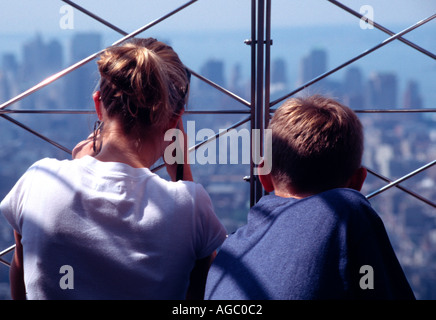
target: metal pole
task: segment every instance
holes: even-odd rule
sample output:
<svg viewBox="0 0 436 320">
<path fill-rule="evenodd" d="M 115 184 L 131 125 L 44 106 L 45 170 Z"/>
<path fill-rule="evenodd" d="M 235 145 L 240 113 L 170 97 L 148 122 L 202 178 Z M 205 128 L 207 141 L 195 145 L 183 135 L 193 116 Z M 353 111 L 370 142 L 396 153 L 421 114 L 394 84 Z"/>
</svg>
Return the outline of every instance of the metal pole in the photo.
<svg viewBox="0 0 436 320">
<path fill-rule="evenodd" d="M 85 14 L 101 23 L 124 36 L 128 36 L 128 33 L 102 18 L 98 16 L 86 9 L 80 6 L 69 0 L 62 0 L 80 11 Z M 189 70 L 192 75 L 216 89 L 221 92 L 227 95 L 246 106 L 251 107 L 249 102 L 226 89 L 220 86 L 190 69 Z"/>
<path fill-rule="evenodd" d="M 13 251 L 14 249 L 15 251 L 16 245 L 13 245 L 11 246 L 10 247 L 6 249 L 1 252 L 0 253 L 0 262 L 7 266 L 8 267 L 10 267 L 10 264 L 2 259 L 1 258 L 5 255 Z"/>
<path fill-rule="evenodd" d="M 207 84 L 219 91 L 234 99 L 235 100 L 248 107 L 250 107 L 250 103 L 249 102 L 230 91 L 222 87 L 210 80 L 202 76 L 194 71 L 190 69 L 189 70 L 192 75 L 196 77 Z"/>
<path fill-rule="evenodd" d="M 266 31 L 265 54 L 265 103 L 264 124 L 264 128 L 268 128 L 270 117 L 270 97 L 271 75 L 271 48 L 272 44 L 271 33 L 271 14 L 272 8 L 271 0 L 267 0 L 266 9 Z"/>
<path fill-rule="evenodd" d="M 355 57 L 335 68 L 317 77 L 306 83 L 297 89 L 288 94 L 283 97 L 278 99 L 271 103 L 271 107 L 290 97 L 308 87 L 333 74 L 360 59 L 379 49 L 410 32 L 436 18 L 436 14 L 434 14 L 427 18 L 420 21 L 408 28 L 388 38 L 384 41 L 370 49 L 369 49 Z"/>
<path fill-rule="evenodd" d="M 230 130 L 235 129 L 240 126 L 246 123 L 251 120 L 249 119 L 252 117 L 248 117 L 244 119 L 240 121 L 239 121 L 226 129 L 221 131 L 213 136 L 210 137 L 204 140 L 193 146 L 188 149 L 188 153 L 195 151 L 204 145 L 205 145 L 227 134 Z M 152 172 L 155 172 L 161 169 L 166 165 L 163 163 L 151 169 Z"/>
<path fill-rule="evenodd" d="M 262 156 L 264 156 L 263 152 L 265 147 L 264 134 L 264 130 L 268 127 L 270 118 L 270 99 L 271 77 L 271 48 L 272 44 L 271 33 L 271 0 L 266 0 L 266 8 L 265 45 L 265 79 L 264 90 L 265 94 L 264 101 L 264 112 L 262 116 L 262 122 L 263 126 L 261 130 L 262 138 L 262 149 L 259 151 L 262 152 Z M 265 195 L 268 193 L 262 189 L 263 194 Z"/>
<path fill-rule="evenodd" d="M 8 109 L 6 110 L 0 110 L 0 115 L 9 114 L 48 114 L 67 115 L 65 114 L 72 115 L 85 115 L 96 114 L 95 110 L 42 110 L 14 110 Z"/>
<path fill-rule="evenodd" d="M 75 8 L 83 13 L 96 20 L 110 28 L 121 34 L 125 36 L 129 34 L 128 33 L 112 24 L 93 13 L 70 0 L 61 0 L 64 2 Z"/>
<path fill-rule="evenodd" d="M 396 187 L 404 192 L 405 192 L 423 202 L 434 208 L 436 208 L 436 203 L 435 203 L 428 199 L 404 187 L 398 184 Z M 366 166 L 367 171 L 378 178 L 386 182 L 391 183 L 394 181 L 382 175 L 367 167 Z"/>
<path fill-rule="evenodd" d="M 381 113 L 428 113 L 436 113 L 436 108 L 424 108 L 420 109 L 354 109 L 353 111 L 356 113 L 362 113 L 362 114 L 366 113 L 370 114 Z M 270 112 L 273 113 L 278 109 L 270 109 Z"/>
<path fill-rule="evenodd" d="M 254 137 L 260 141 L 254 141 L 254 148 L 259 148 L 260 150 L 254 154 L 261 154 L 263 147 L 264 112 L 264 63 L 265 53 L 264 49 L 265 37 L 265 0 L 258 0 L 257 25 L 257 40 L 256 44 L 257 50 L 257 67 L 256 71 L 257 75 L 256 82 L 256 92 L 255 115 L 255 129 L 260 130 L 260 134 Z M 255 202 L 257 203 L 263 195 L 263 188 L 257 176 L 253 172 L 250 174 L 254 175 L 255 193 Z M 253 170 L 257 170 L 256 166 Z"/>
<path fill-rule="evenodd" d="M 256 0 L 252 0 L 251 9 L 251 38 L 250 42 L 251 48 L 251 127 L 250 125 L 252 131 L 255 126 L 256 112 L 255 114 L 256 107 L 256 49 L 255 45 L 257 37 L 256 34 L 256 12 L 257 14 L 256 5 Z M 250 168 L 250 207 L 256 203 L 255 198 L 255 177 L 253 173 L 254 171 L 254 163 L 251 155 Z M 250 147 L 250 154 L 252 155 L 254 152 L 254 146 L 251 140 Z"/>
<path fill-rule="evenodd" d="M 1 117 L 5 119 L 27 131 L 58 148 L 67 153 L 71 155 L 72 155 L 72 151 L 56 142 L 48 138 L 32 129 L 27 126 L 4 114 L 0 114 L 0 118 Z"/>
<path fill-rule="evenodd" d="M 381 188 L 371 193 L 367 196 L 368 200 L 383 192 L 391 188 L 396 186 L 405 181 L 411 178 L 417 174 L 422 172 L 435 165 L 436 165 L 436 159 L 428 164 L 394 181 L 384 187 Z"/>
<path fill-rule="evenodd" d="M 385 33 L 391 36 L 395 35 L 395 33 L 372 20 L 367 17 L 364 16 L 350 8 L 339 2 L 335 0 L 328 0 L 328 1 L 344 10 L 360 19 L 364 19 L 371 25 Z M 436 55 L 423 48 L 408 40 L 401 37 L 399 37 L 398 40 L 406 44 L 431 58 L 436 60 Z"/>
<path fill-rule="evenodd" d="M 0 111 L 32 94 L 38 91 L 68 74 L 97 58 L 106 49 L 104 49 L 96 53 L 95 53 L 71 66 L 49 77 L 33 87 L 15 97 L 4 103 L 0 105 Z M 194 3 L 199 0 L 191 0 L 185 4 L 165 15 L 129 34 L 114 43 L 113 46 L 118 45 L 136 36 L 157 24 L 163 21 Z"/>
</svg>

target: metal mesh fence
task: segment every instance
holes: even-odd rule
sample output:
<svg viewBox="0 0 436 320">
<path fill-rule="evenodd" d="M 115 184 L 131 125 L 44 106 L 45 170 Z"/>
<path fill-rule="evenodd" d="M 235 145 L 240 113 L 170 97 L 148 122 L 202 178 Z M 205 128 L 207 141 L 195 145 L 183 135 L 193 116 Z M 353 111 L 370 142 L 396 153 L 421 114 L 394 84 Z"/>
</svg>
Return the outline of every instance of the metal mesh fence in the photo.
<svg viewBox="0 0 436 320">
<path fill-rule="evenodd" d="M 395 42 L 399 42 L 422 54 L 423 59 L 436 60 L 436 54 L 405 38 L 411 32 L 427 24 L 436 18 L 436 13 L 430 11 L 428 17 L 398 32 L 392 31 L 366 16 L 335 0 L 327 0 L 334 6 L 361 21 L 383 32 L 387 36 L 384 40 L 352 58 L 323 73 L 319 74 L 279 97 L 271 101 L 271 49 L 274 44 L 272 37 L 272 0 L 251 0 L 251 6 L 247 7 L 251 15 L 251 38 L 245 42 L 250 47 L 250 98 L 246 99 L 209 79 L 200 72 L 190 69 L 192 75 L 199 81 L 219 92 L 234 102 L 237 107 L 231 110 L 223 109 L 188 110 L 186 114 L 194 116 L 216 115 L 243 116 L 243 118 L 228 126 L 227 129 L 191 147 L 191 151 L 197 150 L 205 145 L 223 136 L 228 130 L 247 125 L 252 129 L 264 130 L 267 125 L 271 114 L 279 104 L 288 98 L 296 95 L 315 86 L 324 80 L 366 57 Z M 17 103 L 33 95 L 68 75 L 75 72 L 94 60 L 104 50 L 100 50 L 77 62 L 7 101 L 0 104 L 0 118 L 29 132 L 66 153 L 71 155 L 71 150 L 14 118 L 15 115 L 25 114 L 60 115 L 88 115 L 94 112 L 86 109 L 76 110 L 48 109 L 44 110 L 16 109 L 11 108 Z M 425 195 L 421 194 L 405 184 L 409 180 L 421 173 L 427 171 L 436 164 L 434 160 L 411 170 L 399 178 L 393 179 L 367 166 L 369 174 L 385 184 L 375 190 L 368 191 L 367 198 L 383 197 L 383 193 L 394 188 L 414 198 L 422 204 L 429 208 L 436 208 L 436 203 Z M 165 15 L 141 27 L 133 32 L 129 33 L 74 2 L 69 0 L 61 0 L 65 3 L 116 32 L 121 36 L 114 46 L 139 35 L 183 10 L 196 4 L 197 0 L 189 1 Z M 406 117 L 411 114 L 435 113 L 436 109 L 408 108 L 396 109 L 375 108 L 371 109 L 354 109 L 360 115 L 398 115 Z M 250 185 L 250 205 L 255 204 L 264 193 L 261 184 L 252 173 L 244 178 Z M 0 252 L 0 262 L 5 265 L 10 265 L 3 257 L 13 251 L 14 245 Z M 256 169 L 256 164 L 251 160 L 249 173 Z M 154 167 L 155 172 L 164 166 L 163 165 Z"/>
</svg>

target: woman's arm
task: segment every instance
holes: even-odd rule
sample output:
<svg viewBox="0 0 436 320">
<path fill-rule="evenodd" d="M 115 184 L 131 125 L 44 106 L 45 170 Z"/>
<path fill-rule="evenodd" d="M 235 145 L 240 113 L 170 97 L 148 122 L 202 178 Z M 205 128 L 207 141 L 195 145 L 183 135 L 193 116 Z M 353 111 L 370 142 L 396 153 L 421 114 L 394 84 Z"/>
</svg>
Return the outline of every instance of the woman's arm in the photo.
<svg viewBox="0 0 436 320">
<path fill-rule="evenodd" d="M 183 121 L 182 123 L 181 117 L 178 122 L 177 128 L 182 136 L 180 139 L 177 139 L 178 142 L 183 142 L 183 145 L 179 145 L 177 152 L 181 152 L 183 150 L 184 159 L 183 160 L 183 164 L 179 164 L 175 163 L 171 165 L 165 162 L 166 164 L 167 171 L 170 176 L 172 181 L 182 180 L 187 181 L 193 181 L 193 177 L 190 165 L 188 159 L 189 153 L 188 142 L 188 138 L 183 126 Z"/>
<path fill-rule="evenodd" d="M 204 298 L 205 288 L 207 276 L 211 265 L 217 254 L 216 251 L 207 257 L 196 261 L 196 263 L 191 273 L 190 279 L 190 283 L 188 289 L 186 297 L 187 300 L 203 300 Z"/>
<path fill-rule="evenodd" d="M 17 300 L 26 300 L 26 292 L 24 280 L 23 255 L 23 248 L 21 242 L 21 235 L 14 231 L 14 235 L 16 244 L 16 247 L 11 265 L 10 274 L 11 293 L 12 299 Z"/>
</svg>

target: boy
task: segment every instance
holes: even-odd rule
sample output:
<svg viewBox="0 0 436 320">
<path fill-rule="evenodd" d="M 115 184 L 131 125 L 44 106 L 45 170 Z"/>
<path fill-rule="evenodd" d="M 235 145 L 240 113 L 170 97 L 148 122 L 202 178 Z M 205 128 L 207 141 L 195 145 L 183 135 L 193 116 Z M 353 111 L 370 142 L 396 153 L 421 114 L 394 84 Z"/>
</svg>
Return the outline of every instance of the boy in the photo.
<svg viewBox="0 0 436 320">
<path fill-rule="evenodd" d="M 209 272 L 206 288 L 205 299 L 272 299 L 276 300 L 295 299 L 414 299 L 414 295 L 393 250 L 381 220 L 360 191 L 367 174 L 361 163 L 364 142 L 362 125 L 353 111 L 333 100 L 319 96 L 306 98 L 290 99 L 276 111 L 270 125 L 272 132 L 272 169 L 270 174 L 258 176 L 265 190 L 275 194 L 265 196 L 250 210 L 247 225 L 239 229 L 225 241 Z"/>
</svg>

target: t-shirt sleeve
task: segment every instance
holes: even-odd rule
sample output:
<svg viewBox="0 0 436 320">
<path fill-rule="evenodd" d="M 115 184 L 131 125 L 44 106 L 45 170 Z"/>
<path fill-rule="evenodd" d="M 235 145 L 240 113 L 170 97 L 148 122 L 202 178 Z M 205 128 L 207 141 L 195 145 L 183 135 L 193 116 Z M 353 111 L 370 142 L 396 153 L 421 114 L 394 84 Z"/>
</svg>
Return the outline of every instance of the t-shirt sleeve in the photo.
<svg viewBox="0 0 436 320">
<path fill-rule="evenodd" d="M 198 233 L 196 239 L 196 254 L 198 259 L 204 258 L 212 254 L 224 241 L 226 239 L 227 233 L 224 227 L 215 214 L 211 200 L 208 194 L 200 184 L 196 184 L 195 189 L 196 190 L 195 207 L 198 230 Z"/>
<path fill-rule="evenodd" d="M 32 177 L 37 168 L 36 164 L 32 165 L 19 180 L 3 200 L 0 204 L 0 213 L 6 218 L 7 222 L 11 225 L 14 230 L 20 234 L 22 234 L 23 211 L 24 211 L 25 199 L 27 193 L 26 191 L 31 182 Z"/>
</svg>

